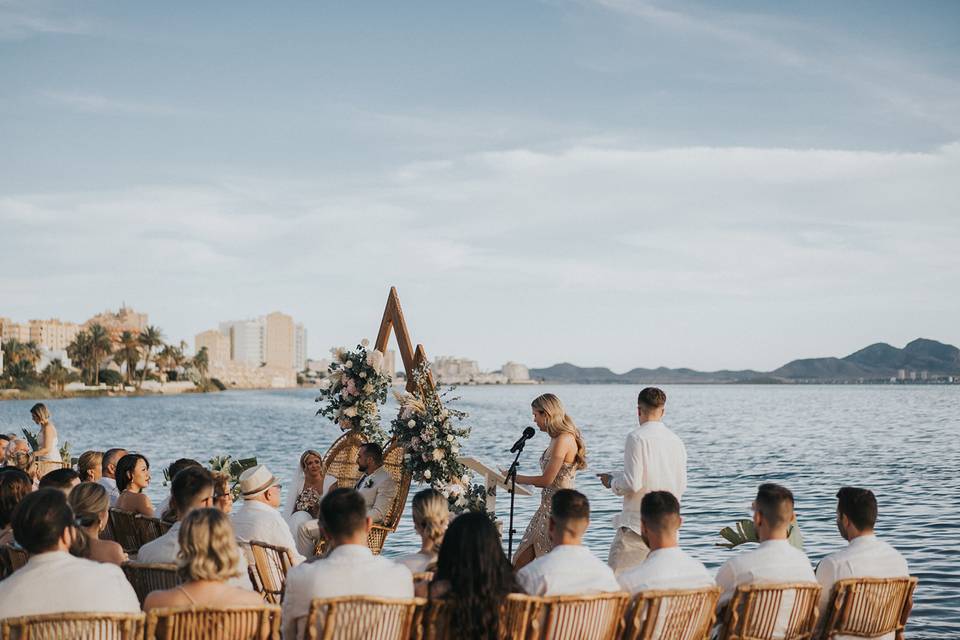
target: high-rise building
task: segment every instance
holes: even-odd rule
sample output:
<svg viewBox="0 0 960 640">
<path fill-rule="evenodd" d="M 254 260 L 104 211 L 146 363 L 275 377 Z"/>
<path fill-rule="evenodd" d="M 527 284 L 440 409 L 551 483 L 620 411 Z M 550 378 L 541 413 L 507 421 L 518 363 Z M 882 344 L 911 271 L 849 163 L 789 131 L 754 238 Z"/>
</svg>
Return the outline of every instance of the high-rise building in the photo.
<svg viewBox="0 0 960 640">
<path fill-rule="evenodd" d="M 297 368 L 295 361 L 295 350 L 296 334 L 294 322 L 291 316 L 278 312 L 274 312 L 269 314 L 262 320 L 265 328 L 265 355 L 264 362 L 269 366 L 281 368 Z"/>
<path fill-rule="evenodd" d="M 77 335 L 82 329 L 79 324 L 67 322 L 63 322 L 58 319 L 48 320 L 29 320 L 29 339 L 41 347 L 51 351 L 64 352 Z"/>
<path fill-rule="evenodd" d="M 207 347 L 209 366 L 212 367 L 224 366 L 231 360 L 231 344 L 230 337 L 217 330 L 208 330 L 196 335 L 195 338 L 195 353 L 199 353 L 202 348 Z"/>
<path fill-rule="evenodd" d="M 263 324 L 258 320 L 247 320 L 243 321 L 232 321 L 220 323 L 220 332 L 230 339 L 230 360 L 243 363 L 257 367 L 266 362 L 265 343 L 265 333 Z"/>
<path fill-rule="evenodd" d="M 299 323 L 295 325 L 295 359 L 294 366 L 299 372 L 307 368 L 307 332 L 303 325 Z"/>
<path fill-rule="evenodd" d="M 302 370 L 306 366 L 307 354 L 307 333 L 302 324 L 295 324 L 291 316 L 277 312 L 251 320 L 220 322 L 219 332 L 230 340 L 230 360 L 254 366 L 266 365 L 274 368 Z"/>
<path fill-rule="evenodd" d="M 11 340 L 16 340 L 24 343 L 29 342 L 30 338 L 29 325 L 17 323 L 8 318 L 0 318 L 0 340 L 5 342 Z"/>
</svg>

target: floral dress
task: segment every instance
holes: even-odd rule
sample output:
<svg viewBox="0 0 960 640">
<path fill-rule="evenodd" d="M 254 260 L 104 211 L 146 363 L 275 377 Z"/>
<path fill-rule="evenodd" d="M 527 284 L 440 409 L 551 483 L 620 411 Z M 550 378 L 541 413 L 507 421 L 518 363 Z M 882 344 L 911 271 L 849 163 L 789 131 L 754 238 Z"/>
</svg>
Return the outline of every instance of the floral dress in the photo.
<svg viewBox="0 0 960 640">
<path fill-rule="evenodd" d="M 517 557 L 529 547 L 533 546 L 535 557 L 543 556 L 553 549 L 548 530 L 552 499 L 557 490 L 575 488 L 576 465 L 564 463 L 558 472 L 553 482 L 542 490 L 541 504 L 530 521 L 514 557 Z M 544 451 L 540 458 L 541 471 L 545 470 L 549 463 L 548 450 Z"/>
<path fill-rule="evenodd" d="M 312 487 L 305 487 L 298 497 L 295 503 L 294 511 L 301 511 L 309 513 L 314 518 L 319 518 L 319 504 L 322 497 L 320 493 Z"/>
</svg>

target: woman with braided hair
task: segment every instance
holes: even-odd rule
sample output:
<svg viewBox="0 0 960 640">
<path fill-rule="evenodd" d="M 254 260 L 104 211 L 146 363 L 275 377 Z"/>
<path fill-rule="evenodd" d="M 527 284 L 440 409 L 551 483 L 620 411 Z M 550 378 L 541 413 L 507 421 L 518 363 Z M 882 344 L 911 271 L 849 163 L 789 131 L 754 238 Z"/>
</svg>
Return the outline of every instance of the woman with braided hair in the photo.
<svg viewBox="0 0 960 640">
<path fill-rule="evenodd" d="M 437 560 L 440 545 L 449 523 L 449 513 L 448 500 L 439 492 L 432 488 L 418 492 L 414 497 L 412 503 L 412 512 L 415 531 L 421 538 L 422 544 L 418 552 L 400 557 L 396 561 L 408 567 L 412 573 L 419 573 L 433 570 Z"/>
</svg>

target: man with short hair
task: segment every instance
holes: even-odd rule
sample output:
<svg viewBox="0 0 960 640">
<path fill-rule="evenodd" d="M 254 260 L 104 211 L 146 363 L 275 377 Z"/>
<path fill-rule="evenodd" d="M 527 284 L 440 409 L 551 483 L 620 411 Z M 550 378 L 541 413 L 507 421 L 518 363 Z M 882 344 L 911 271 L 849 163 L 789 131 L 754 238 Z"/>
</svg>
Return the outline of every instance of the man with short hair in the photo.
<svg viewBox="0 0 960 640">
<path fill-rule="evenodd" d="M 305 559 L 298 551 L 291 532 L 279 511 L 281 500 L 281 484 L 265 465 L 260 464 L 243 471 L 240 477 L 240 487 L 243 500 L 243 506 L 231 514 L 236 536 L 245 541 L 258 541 L 290 549 L 293 564 L 300 564 Z"/>
<path fill-rule="evenodd" d="M 373 443 L 366 443 L 359 448 L 357 456 L 357 465 L 362 475 L 356 484 L 355 489 L 360 492 L 366 502 L 368 509 L 368 515 L 374 524 L 382 524 L 389 513 L 398 491 L 398 485 L 389 472 L 383 466 L 383 451 L 379 444 Z"/>
<path fill-rule="evenodd" d="M 327 556 L 293 568 L 288 572 L 282 606 L 283 636 L 285 640 L 302 637 L 302 628 L 312 599 L 362 595 L 389 598 L 411 598 L 414 594 L 412 575 L 407 567 L 381 556 L 375 556 L 366 545 L 367 536 L 372 524 L 364 498 L 354 489 L 340 488 L 332 491 L 323 498 L 320 504 L 320 522 L 332 548 Z"/>
<path fill-rule="evenodd" d="M 27 564 L 0 583 L 0 619 L 22 616 L 68 612 L 95 612 L 140 613 L 140 605 L 135 592 L 118 566 L 74 557 L 68 552 L 76 536 L 72 511 L 63 492 L 53 489 L 41 489 L 24 497 L 14 511 L 12 525 L 14 537 L 31 554 Z"/>
<path fill-rule="evenodd" d="M 786 487 L 772 483 L 761 484 L 753 505 L 753 520 L 760 544 L 758 548 L 744 552 L 724 563 L 717 573 L 716 580 L 722 591 L 718 606 L 720 610 L 727 605 L 740 585 L 801 582 L 816 583 L 816 579 L 807 556 L 788 542 L 788 530 L 794 518 L 794 496 Z M 772 637 L 783 637 L 793 606 L 794 600 L 788 593 L 781 602 L 777 620 Z"/>
<path fill-rule="evenodd" d="M 625 444 L 623 471 L 612 474 L 606 473 L 598 474 L 604 486 L 623 498 L 623 511 L 613 519 L 616 533 L 610 548 L 608 562 L 617 574 L 641 563 L 650 551 L 642 539 L 641 504 L 643 496 L 652 491 L 668 491 L 681 501 L 687 484 L 687 454 L 682 440 L 662 422 L 665 409 L 666 395 L 660 388 L 648 387 L 639 392 L 637 410 L 639 424 L 628 433 Z"/>
<path fill-rule="evenodd" d="M 127 450 L 120 448 L 111 448 L 104 453 L 101 464 L 102 476 L 98 482 L 106 488 L 109 498 L 111 507 L 115 506 L 116 502 L 119 497 L 120 493 L 116 483 L 115 476 L 117 462 L 124 456 L 127 455 Z"/>
<path fill-rule="evenodd" d="M 850 543 L 846 547 L 823 558 L 816 569 L 816 578 L 822 587 L 820 603 L 821 622 L 825 622 L 834 584 L 839 580 L 863 577 L 880 578 L 909 577 L 908 565 L 902 555 L 889 544 L 878 539 L 874 532 L 878 511 L 877 502 L 873 492 L 868 489 L 844 487 L 837 492 L 836 524 L 841 536 Z M 883 640 L 893 640 L 894 633 L 879 637 Z M 850 640 L 852 636 L 838 635 L 836 640 Z"/>
<path fill-rule="evenodd" d="M 76 470 L 69 468 L 61 468 L 52 470 L 43 476 L 39 482 L 38 488 L 53 488 L 61 491 L 68 496 L 73 488 L 80 483 L 80 478 L 79 474 Z"/>
<path fill-rule="evenodd" d="M 583 544 L 583 537 L 590 523 L 590 507 L 588 499 L 581 493 L 572 489 L 559 489 L 551 499 L 551 512 L 548 528 L 550 538 L 554 546 L 550 552 L 532 561 L 517 572 L 517 581 L 527 594 L 541 596 L 584 594 L 619 591 L 620 587 L 612 569 L 605 563 L 593 555 Z"/>
<path fill-rule="evenodd" d="M 633 594 L 643 591 L 673 589 L 693 589 L 715 585 L 714 581 L 702 563 L 685 553 L 679 546 L 679 530 L 682 524 L 679 501 L 668 491 L 653 491 L 643 497 L 641 507 L 642 538 L 651 551 L 642 563 L 620 574 L 617 578 L 623 590 Z"/>
<path fill-rule="evenodd" d="M 172 482 L 178 473 L 184 469 L 190 467 L 202 467 L 201 463 L 192 459 L 182 458 L 176 460 L 167 467 L 166 477 L 171 484 L 171 492 L 161 502 L 159 506 L 155 509 L 155 513 L 164 521 L 171 522 L 178 520 L 176 513 L 171 510 L 172 503 Z"/>
</svg>

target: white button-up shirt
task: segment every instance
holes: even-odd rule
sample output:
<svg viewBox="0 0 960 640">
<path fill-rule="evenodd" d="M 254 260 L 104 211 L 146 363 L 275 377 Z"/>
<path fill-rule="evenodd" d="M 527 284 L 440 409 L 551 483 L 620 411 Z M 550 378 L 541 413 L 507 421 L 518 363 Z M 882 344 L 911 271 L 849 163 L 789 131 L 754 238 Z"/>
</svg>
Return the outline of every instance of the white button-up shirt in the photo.
<svg viewBox="0 0 960 640">
<path fill-rule="evenodd" d="M 27 564 L 0 583 L 0 619 L 30 615 L 67 612 L 100 612 L 139 613 L 140 605 L 135 592 L 119 567 L 108 563 L 100 563 L 75 557 L 64 551 L 54 551 L 31 556 Z"/>
<path fill-rule="evenodd" d="M 106 489 L 109 499 L 111 508 L 115 506 L 120 494 L 115 479 L 103 476 L 99 479 L 98 483 Z"/>
<path fill-rule="evenodd" d="M 702 563 L 687 554 L 679 547 L 668 547 L 651 551 L 642 563 L 625 571 L 617 577 L 623 590 L 633 594 L 643 591 L 677 589 L 693 589 L 715 585 L 713 578 Z"/>
<path fill-rule="evenodd" d="M 633 428 L 627 435 L 624 452 L 624 470 L 611 475 L 611 488 L 616 494 L 623 497 L 623 511 L 613 519 L 615 528 L 625 527 L 641 534 L 640 511 L 642 498 L 649 492 L 662 490 L 671 492 L 680 502 L 687 485 L 687 456 L 685 447 L 681 439 L 660 421 L 650 421 Z"/>
<path fill-rule="evenodd" d="M 263 502 L 247 500 L 243 503 L 242 507 L 235 511 L 231 515 L 235 532 L 238 538 L 247 541 L 258 541 L 290 549 L 294 565 L 302 562 L 304 558 L 298 551 L 289 527 L 278 510 Z"/>
<path fill-rule="evenodd" d="M 178 521 L 164 534 L 152 541 L 142 546 L 138 552 L 136 560 L 140 563 L 156 563 L 177 564 L 178 562 L 180 521 Z M 228 580 L 227 583 L 232 586 L 248 590 L 253 590 L 248 571 L 248 563 L 242 549 L 237 548 L 240 559 L 238 568 L 240 575 Z"/>
<path fill-rule="evenodd" d="M 908 566 L 902 555 L 888 543 L 880 540 L 873 534 L 859 536 L 850 542 L 848 546 L 823 558 L 816 569 L 816 577 L 822 588 L 820 604 L 821 620 L 824 620 L 829 604 L 833 586 L 837 581 L 850 578 L 865 577 L 884 578 L 909 576 Z M 883 640 L 893 640 L 895 634 L 891 633 L 880 637 Z M 854 636 L 838 635 L 835 640 L 849 640 Z"/>
<path fill-rule="evenodd" d="M 527 594 L 541 596 L 584 594 L 619 591 L 620 587 L 612 569 L 607 564 L 596 557 L 584 545 L 558 545 L 547 554 L 536 559 L 519 570 L 516 575 L 519 584 Z"/>
<path fill-rule="evenodd" d="M 374 556 L 368 547 L 360 545 L 342 545 L 333 549 L 327 557 L 298 565 L 288 572 L 282 606 L 283 636 L 285 640 L 301 637 L 297 632 L 304 624 L 303 618 L 308 614 L 311 600 L 315 598 L 362 595 L 390 598 L 412 598 L 414 594 L 412 575 L 408 568 L 381 556 Z"/>
</svg>

